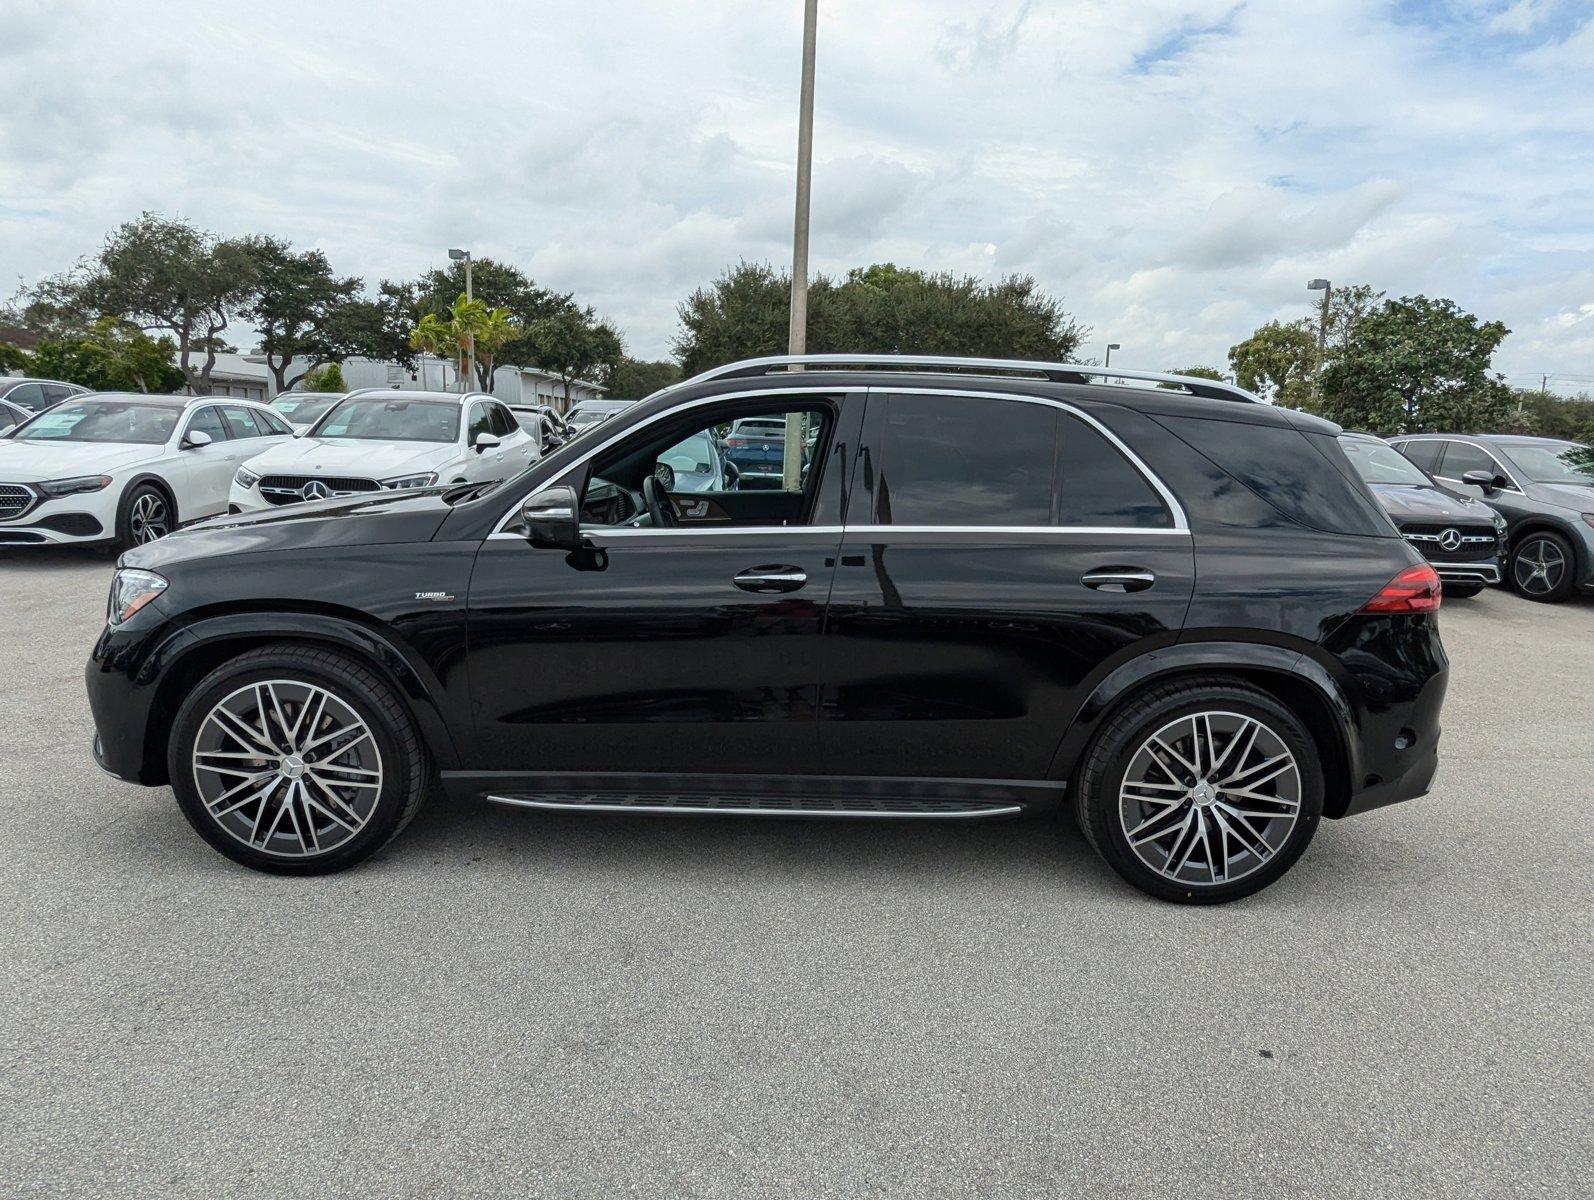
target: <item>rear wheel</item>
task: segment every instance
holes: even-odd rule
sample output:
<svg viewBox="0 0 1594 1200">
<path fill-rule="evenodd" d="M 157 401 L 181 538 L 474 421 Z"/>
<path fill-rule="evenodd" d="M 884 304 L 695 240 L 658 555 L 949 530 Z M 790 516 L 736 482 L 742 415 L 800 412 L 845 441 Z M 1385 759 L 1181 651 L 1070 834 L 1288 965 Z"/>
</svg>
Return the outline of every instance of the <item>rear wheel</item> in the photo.
<svg viewBox="0 0 1594 1200">
<path fill-rule="evenodd" d="M 308 647 L 264 647 L 226 663 L 204 679 L 179 709 L 169 749 L 169 772 L 179 805 L 192 826 L 214 849 L 249 867 L 278 874 L 316 874 L 341 870 L 366 859 L 398 834 L 419 808 L 428 776 L 424 749 L 410 715 L 385 681 L 359 663 L 335 652 Z"/>
<path fill-rule="evenodd" d="M 1263 691 L 1223 679 L 1196 679 L 1155 688 L 1126 705 L 1096 734 L 1079 771 L 1075 799 L 1076 813 L 1089 842 L 1120 875 L 1141 890 L 1160 899 L 1189 904 L 1221 903 L 1256 893 L 1284 874 L 1311 842 L 1321 815 L 1324 790 L 1321 764 L 1313 740 L 1297 716 Z"/>
<path fill-rule="evenodd" d="M 1575 559 L 1571 543 L 1560 534 L 1546 530 L 1532 532 L 1524 536 L 1511 551 L 1510 573 L 1513 586 L 1522 595 L 1529 599 L 1542 602 L 1560 602 L 1570 597 L 1575 589 Z"/>
</svg>

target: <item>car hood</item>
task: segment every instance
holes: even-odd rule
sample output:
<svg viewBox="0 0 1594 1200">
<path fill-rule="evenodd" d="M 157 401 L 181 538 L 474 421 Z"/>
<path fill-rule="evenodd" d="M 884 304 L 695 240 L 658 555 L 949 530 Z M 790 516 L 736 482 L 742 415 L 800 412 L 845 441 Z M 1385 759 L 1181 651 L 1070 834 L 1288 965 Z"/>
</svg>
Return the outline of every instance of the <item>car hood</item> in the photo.
<svg viewBox="0 0 1594 1200">
<path fill-rule="evenodd" d="M 312 476 L 333 476 L 383 479 L 432 471 L 458 454 L 458 447 L 451 443 L 391 442 L 357 439 L 326 439 L 302 437 L 276 445 L 247 462 L 248 469 L 256 473 L 279 473 Z"/>
<path fill-rule="evenodd" d="M 0 481 L 33 482 L 107 472 L 162 457 L 165 453 L 165 445 L 109 443 L 69 442 L 57 439 L 0 439 Z"/>
<path fill-rule="evenodd" d="M 1457 520 L 1493 524 L 1492 508 L 1479 501 L 1450 493 L 1436 486 L 1420 485 L 1385 485 L 1371 485 L 1374 494 L 1389 515 L 1398 520 L 1442 521 Z"/>
<path fill-rule="evenodd" d="M 200 557 L 345 546 L 349 547 L 425 542 L 433 537 L 452 508 L 442 498 L 448 487 L 413 491 L 385 491 L 373 496 L 346 497 L 296 504 L 246 514 L 214 517 L 185 527 L 157 541 L 128 551 L 122 558 L 121 565 L 159 570 L 164 566 Z"/>
</svg>

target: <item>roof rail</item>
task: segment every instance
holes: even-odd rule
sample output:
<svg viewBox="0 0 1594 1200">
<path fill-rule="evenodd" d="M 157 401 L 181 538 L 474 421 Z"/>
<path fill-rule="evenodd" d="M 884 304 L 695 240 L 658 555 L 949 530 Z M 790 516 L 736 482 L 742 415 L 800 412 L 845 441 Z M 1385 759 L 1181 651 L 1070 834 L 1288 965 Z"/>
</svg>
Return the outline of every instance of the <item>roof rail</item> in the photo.
<svg viewBox="0 0 1594 1200">
<path fill-rule="evenodd" d="M 935 367 L 972 371 L 1028 372 L 1041 375 L 1053 382 L 1081 384 L 1122 379 L 1177 384 L 1196 397 L 1258 404 L 1267 403 L 1249 391 L 1229 383 L 1197 377 L 1081 364 L 1008 359 L 923 355 L 879 354 L 815 354 L 770 356 L 734 362 L 708 370 L 674 387 L 714 380 L 765 375 L 774 367 L 806 366 L 840 368 L 848 366 Z"/>
</svg>

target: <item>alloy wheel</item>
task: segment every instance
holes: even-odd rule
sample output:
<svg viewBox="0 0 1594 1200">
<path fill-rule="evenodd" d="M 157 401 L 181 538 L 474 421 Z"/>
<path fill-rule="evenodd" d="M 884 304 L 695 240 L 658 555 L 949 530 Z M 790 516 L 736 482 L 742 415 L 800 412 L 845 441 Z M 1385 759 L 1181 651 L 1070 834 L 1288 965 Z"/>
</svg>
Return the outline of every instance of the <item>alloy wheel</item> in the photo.
<svg viewBox="0 0 1594 1200">
<path fill-rule="evenodd" d="M 154 491 L 144 491 L 135 498 L 131 507 L 129 525 L 135 545 L 143 545 L 167 535 L 170 531 L 171 522 L 168 508 L 164 498 Z"/>
<path fill-rule="evenodd" d="M 368 823 L 379 801 L 383 780 L 381 754 L 370 728 L 350 705 L 323 687 L 298 680 L 277 679 L 247 684 L 216 703 L 201 725 L 191 754 L 195 785 L 210 817 L 233 838 L 255 850 L 284 857 L 301 858 L 324 854 L 346 843 Z"/>
<path fill-rule="evenodd" d="M 1134 854 L 1158 875 L 1182 885 L 1204 887 L 1232 883 L 1262 868 L 1283 848 L 1296 824 L 1301 802 L 1301 778 L 1296 758 L 1279 734 L 1259 719 L 1225 710 L 1182 716 L 1150 734 L 1131 758 L 1120 789 L 1119 806 L 1122 830 Z"/>
<path fill-rule="evenodd" d="M 1544 595 L 1553 591 L 1562 583 L 1567 567 L 1565 556 L 1559 546 L 1548 538 L 1532 538 L 1520 548 L 1513 563 L 1513 571 L 1516 584 L 1523 592 L 1534 595 Z"/>
</svg>

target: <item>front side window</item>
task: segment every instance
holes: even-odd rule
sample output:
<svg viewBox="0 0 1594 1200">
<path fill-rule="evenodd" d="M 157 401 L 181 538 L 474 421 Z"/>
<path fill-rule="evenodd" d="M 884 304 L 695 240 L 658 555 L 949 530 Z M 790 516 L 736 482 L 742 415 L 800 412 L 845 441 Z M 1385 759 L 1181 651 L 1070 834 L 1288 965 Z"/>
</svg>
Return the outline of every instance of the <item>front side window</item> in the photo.
<svg viewBox="0 0 1594 1200">
<path fill-rule="evenodd" d="M 361 440 L 454 443 L 459 435 L 461 408 L 457 402 L 434 400 L 418 400 L 372 397 L 354 397 L 342 400 L 311 432 L 317 437 Z"/>
<path fill-rule="evenodd" d="M 182 409 L 176 405 L 147 403 L 135 401 L 79 401 L 60 404 L 34 417 L 16 430 L 17 439 L 107 443 L 162 444 L 169 440 L 182 414 Z"/>
<path fill-rule="evenodd" d="M 1590 470 L 1590 448 L 1570 441 L 1546 443 L 1504 443 L 1503 448 L 1526 477 L 1538 483 L 1580 485 L 1587 486 L 1594 483 L 1594 476 Z"/>
<path fill-rule="evenodd" d="M 1445 477 L 1459 481 L 1464 473 L 1471 471 L 1485 471 L 1492 477 L 1500 473 L 1500 468 L 1492 457 L 1480 447 L 1465 442 L 1449 442 L 1443 461 L 1443 470 Z"/>
<path fill-rule="evenodd" d="M 471 445 L 475 444 L 478 437 L 485 434 L 491 435 L 494 431 L 490 408 L 486 403 L 478 402 L 471 406 L 469 417 L 469 424 L 467 434 L 467 443 Z"/>
<path fill-rule="evenodd" d="M 1144 476 L 1096 428 L 1050 404 L 991 398 L 898 394 L 888 398 L 879 454 L 876 509 L 879 523 L 901 526 L 1132 528 L 1170 527 L 1171 515 Z"/>
<path fill-rule="evenodd" d="M 1369 484 L 1421 486 L 1430 484 L 1429 478 L 1405 456 L 1390 446 L 1355 438 L 1341 437 L 1339 441 L 1342 449 L 1359 476 Z"/>
<path fill-rule="evenodd" d="M 36 411 L 45 405 L 46 401 L 44 389 L 42 385 L 34 383 L 23 383 L 13 388 L 5 393 L 5 398 L 15 405 L 31 410 Z"/>
<path fill-rule="evenodd" d="M 224 424 L 216 407 L 207 405 L 196 412 L 187 427 L 186 433 L 190 435 L 196 432 L 202 432 L 208 435 L 214 443 L 228 440 L 233 436 Z"/>
<path fill-rule="evenodd" d="M 508 437 L 515 433 L 518 427 L 516 421 L 506 408 L 501 405 L 495 403 L 489 406 L 491 427 L 492 432 L 501 437 Z"/>
</svg>

